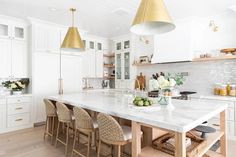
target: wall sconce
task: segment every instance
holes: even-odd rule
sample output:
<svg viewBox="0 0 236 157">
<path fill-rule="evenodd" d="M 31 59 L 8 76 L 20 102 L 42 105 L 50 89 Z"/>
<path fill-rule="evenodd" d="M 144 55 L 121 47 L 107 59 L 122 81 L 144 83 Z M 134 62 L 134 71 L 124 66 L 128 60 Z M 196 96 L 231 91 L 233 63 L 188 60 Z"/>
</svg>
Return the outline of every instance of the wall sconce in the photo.
<svg viewBox="0 0 236 157">
<path fill-rule="evenodd" d="M 214 20 L 211 20 L 209 24 L 210 30 L 211 28 L 213 32 L 217 32 L 219 29 L 219 27 L 215 24 Z"/>
<path fill-rule="evenodd" d="M 146 44 L 149 44 L 149 40 L 147 39 L 143 36 L 142 35 L 139 39 L 140 41 Z"/>
</svg>

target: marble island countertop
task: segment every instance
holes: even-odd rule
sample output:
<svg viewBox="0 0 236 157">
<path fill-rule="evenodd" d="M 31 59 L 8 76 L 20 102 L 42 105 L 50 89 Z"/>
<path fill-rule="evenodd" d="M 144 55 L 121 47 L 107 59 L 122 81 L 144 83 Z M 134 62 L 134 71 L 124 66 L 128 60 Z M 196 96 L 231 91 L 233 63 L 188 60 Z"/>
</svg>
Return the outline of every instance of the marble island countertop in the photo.
<svg viewBox="0 0 236 157">
<path fill-rule="evenodd" d="M 223 111 L 227 108 L 227 103 L 214 103 L 210 104 L 203 101 L 185 100 L 173 100 L 173 104 L 176 109 L 170 110 L 164 106 L 157 104 L 150 107 L 136 107 L 131 103 L 130 99 L 132 99 L 131 95 L 120 92 L 113 90 L 97 90 L 95 91 L 86 91 L 75 93 L 61 95 L 49 96 L 48 98 L 52 100 L 59 101 L 70 104 L 74 106 L 80 106 L 84 108 L 99 112 L 106 113 L 115 116 L 146 124 L 169 130 L 180 132 L 186 132 L 194 128 L 199 125 L 203 122 L 213 117 Z"/>
</svg>

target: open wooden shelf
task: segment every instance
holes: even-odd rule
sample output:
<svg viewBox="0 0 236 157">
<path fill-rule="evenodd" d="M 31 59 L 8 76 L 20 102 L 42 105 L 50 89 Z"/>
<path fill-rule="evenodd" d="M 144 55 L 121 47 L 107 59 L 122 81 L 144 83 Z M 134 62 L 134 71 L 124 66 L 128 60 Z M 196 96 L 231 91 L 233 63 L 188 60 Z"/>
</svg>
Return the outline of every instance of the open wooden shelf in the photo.
<svg viewBox="0 0 236 157">
<path fill-rule="evenodd" d="M 115 65 L 109 64 L 104 64 L 104 67 L 109 68 L 115 68 Z"/>
<path fill-rule="evenodd" d="M 216 152 L 211 151 L 209 150 L 224 134 L 224 132 L 217 131 L 217 132 L 210 134 L 209 133 L 206 139 L 207 143 L 206 147 L 202 150 L 203 151 L 199 153 L 198 157 L 202 157 L 204 154 L 208 154 L 213 157 L 223 157 L 222 155 Z M 148 146 L 143 148 L 141 154 L 140 152 L 139 157 L 174 157 L 168 154 L 153 148 L 150 146 Z"/>
<path fill-rule="evenodd" d="M 208 61 L 223 60 L 229 60 L 236 59 L 236 55 L 230 55 L 226 56 L 221 56 L 217 57 L 203 58 L 195 58 L 194 57 L 193 62 Z"/>
<path fill-rule="evenodd" d="M 134 66 L 146 66 L 155 65 L 157 64 L 149 63 L 137 63 L 135 64 L 131 64 Z"/>
<path fill-rule="evenodd" d="M 109 76 L 107 77 L 102 77 L 105 79 L 115 79 L 115 76 Z"/>
<path fill-rule="evenodd" d="M 109 54 L 103 54 L 104 57 L 115 57 L 115 53 L 111 53 Z"/>
<path fill-rule="evenodd" d="M 225 157 L 223 155 L 216 152 L 210 151 L 210 150 L 205 154 L 211 157 Z"/>
</svg>

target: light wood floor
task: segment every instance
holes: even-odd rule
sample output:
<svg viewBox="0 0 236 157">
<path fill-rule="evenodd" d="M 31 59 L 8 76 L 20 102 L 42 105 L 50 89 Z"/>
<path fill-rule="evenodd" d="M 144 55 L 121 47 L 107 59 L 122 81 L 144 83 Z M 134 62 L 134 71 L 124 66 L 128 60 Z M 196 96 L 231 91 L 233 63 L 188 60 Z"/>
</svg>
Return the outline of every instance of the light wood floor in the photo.
<svg viewBox="0 0 236 157">
<path fill-rule="evenodd" d="M 51 145 L 49 140 L 44 141 L 43 139 L 43 135 L 44 127 L 37 127 L 35 128 L 27 129 L 6 134 L 1 134 L 0 137 L 0 157 L 65 157 L 64 152 L 64 147 L 60 143 L 57 148 Z M 228 141 L 229 151 L 229 157 L 235 157 L 236 151 L 236 141 Z M 95 152 L 93 152 L 91 156 L 96 157 Z M 70 155 L 71 154 L 66 155 L 69 157 Z M 76 155 L 73 156 L 76 157 Z"/>
</svg>

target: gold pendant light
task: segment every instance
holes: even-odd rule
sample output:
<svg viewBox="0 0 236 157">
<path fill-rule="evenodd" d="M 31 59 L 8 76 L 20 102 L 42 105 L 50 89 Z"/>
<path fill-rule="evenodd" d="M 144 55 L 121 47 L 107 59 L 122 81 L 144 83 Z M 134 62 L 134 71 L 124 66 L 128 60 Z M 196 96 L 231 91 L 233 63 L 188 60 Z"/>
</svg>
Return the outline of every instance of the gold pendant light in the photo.
<svg viewBox="0 0 236 157">
<path fill-rule="evenodd" d="M 169 15 L 163 0 L 142 0 L 137 12 L 131 28 L 130 31 L 136 34 L 141 35 L 150 35 L 159 34 L 171 31 L 171 30 L 175 29 L 175 25 L 174 25 L 170 16 Z"/>
<path fill-rule="evenodd" d="M 82 41 L 78 30 L 77 27 L 74 27 L 74 13 L 76 10 L 75 8 L 71 8 L 70 10 L 72 13 L 72 27 L 69 27 L 69 28 L 65 37 L 61 46 L 61 49 L 64 50 L 71 51 L 75 51 L 79 52 L 84 51 L 84 43 Z"/>
</svg>

